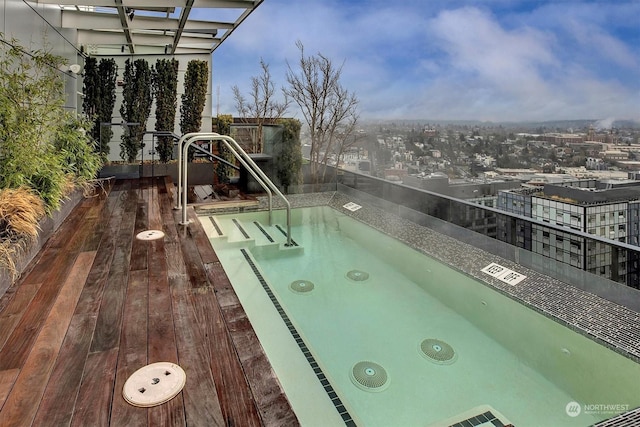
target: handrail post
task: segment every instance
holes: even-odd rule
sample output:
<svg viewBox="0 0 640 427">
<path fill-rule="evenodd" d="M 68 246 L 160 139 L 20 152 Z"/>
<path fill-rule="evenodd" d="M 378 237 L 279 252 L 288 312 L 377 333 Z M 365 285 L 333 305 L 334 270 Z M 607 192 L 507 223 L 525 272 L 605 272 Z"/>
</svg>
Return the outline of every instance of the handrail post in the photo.
<svg viewBox="0 0 640 427">
<path fill-rule="evenodd" d="M 287 215 L 287 241 L 286 246 L 292 246 L 291 236 L 290 213 L 291 206 L 289 202 L 280 191 L 273 183 L 264 173 L 250 157 L 240 146 L 233 138 L 226 136 L 221 136 L 219 137 L 223 140 L 233 144 L 240 154 L 253 167 L 256 172 L 264 181 L 270 185 L 272 190 L 281 198 L 282 198 L 286 205 Z"/>
<path fill-rule="evenodd" d="M 178 143 L 179 149 L 179 189 L 182 184 L 184 188 L 182 192 L 182 220 L 181 225 L 187 225 L 187 188 L 188 184 L 187 161 L 188 148 L 193 144 L 195 139 L 212 141 L 217 140 L 221 140 L 232 153 L 264 189 L 268 193 L 269 199 L 269 210 L 270 226 L 272 221 L 272 191 L 282 198 L 286 206 L 287 214 L 287 241 L 285 246 L 292 246 L 291 231 L 291 207 L 288 200 L 242 148 L 233 138 L 215 133 L 192 133 L 183 136 Z M 182 177 L 184 174 L 184 183 L 182 183 Z M 178 197 L 178 205 L 180 202 L 180 197 Z M 180 146 L 184 143 L 184 147 Z"/>
<path fill-rule="evenodd" d="M 271 226 L 272 204 L 272 192 L 268 185 L 264 181 L 245 160 L 245 159 L 224 140 L 220 134 L 207 134 L 203 133 L 189 137 L 185 142 L 181 158 L 184 163 L 180 177 L 184 183 L 184 191 L 178 195 L 182 198 L 182 220 L 181 225 L 187 225 L 188 223 L 186 211 L 187 203 L 188 175 L 188 170 L 187 166 L 188 158 L 187 159 L 188 148 L 197 140 L 210 140 L 208 141 L 221 140 L 230 149 L 232 153 L 248 171 L 258 182 L 268 194 L 268 203 L 270 219 L 270 224 Z M 263 177 L 267 179 L 269 179 L 265 176 Z"/>
<path fill-rule="evenodd" d="M 199 135 L 202 136 L 207 135 L 212 136 L 220 134 L 215 133 L 204 133 L 192 132 L 184 135 L 179 139 L 177 144 L 178 146 L 178 189 L 177 200 L 176 205 L 174 209 L 178 210 L 181 209 L 181 203 L 182 181 L 182 167 L 183 149 L 182 145 L 185 141 L 185 140 Z M 185 154 L 185 159 L 188 156 Z M 185 169 L 186 167 L 186 161 L 185 163 Z"/>
</svg>

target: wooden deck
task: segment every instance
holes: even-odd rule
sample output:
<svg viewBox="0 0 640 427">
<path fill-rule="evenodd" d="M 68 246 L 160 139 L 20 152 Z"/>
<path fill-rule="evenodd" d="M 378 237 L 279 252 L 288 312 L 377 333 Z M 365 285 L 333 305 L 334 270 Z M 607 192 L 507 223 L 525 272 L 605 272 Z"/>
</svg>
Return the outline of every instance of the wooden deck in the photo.
<svg viewBox="0 0 640 427">
<path fill-rule="evenodd" d="M 224 426 L 297 425 L 298 421 L 204 232 L 197 220 L 186 227 L 178 225 L 180 213 L 172 210 L 171 184 L 164 177 L 145 180 L 117 181 L 108 192 L 81 202 L 36 257 L 20 280 L 0 298 L 0 426 Z M 158 361 L 178 363 L 188 375 L 183 392 L 169 402 L 150 408 L 138 408 L 128 404 L 122 396 L 122 387 L 127 378 L 140 367 Z M 165 238 L 150 242 L 135 240 L 135 234 L 146 229 L 164 230 Z M 190 218 L 196 214 L 189 208 Z"/>
</svg>

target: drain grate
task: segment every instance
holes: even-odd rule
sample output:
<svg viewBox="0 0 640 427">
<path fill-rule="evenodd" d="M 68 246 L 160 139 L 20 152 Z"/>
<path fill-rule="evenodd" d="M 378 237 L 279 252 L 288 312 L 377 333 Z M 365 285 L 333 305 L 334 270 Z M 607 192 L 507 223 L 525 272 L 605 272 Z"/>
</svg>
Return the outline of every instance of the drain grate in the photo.
<svg viewBox="0 0 640 427">
<path fill-rule="evenodd" d="M 313 282 L 306 280 L 296 280 L 289 285 L 290 290 L 296 293 L 306 293 L 311 292 L 314 288 L 315 286 Z"/>
<path fill-rule="evenodd" d="M 369 273 L 359 270 L 355 269 L 350 271 L 345 276 L 351 280 L 359 282 L 361 281 L 365 281 L 370 278 L 369 277 Z"/>
<path fill-rule="evenodd" d="M 389 384 L 387 372 L 382 366 L 374 362 L 368 361 L 361 361 L 354 365 L 350 373 L 350 377 L 354 385 L 365 391 L 374 391 L 376 392 L 381 391 L 387 388 Z"/>
<path fill-rule="evenodd" d="M 420 352 L 424 357 L 433 362 L 440 364 L 451 364 L 458 358 L 452 346 L 445 342 L 437 339 L 425 339 L 420 344 Z"/>
</svg>

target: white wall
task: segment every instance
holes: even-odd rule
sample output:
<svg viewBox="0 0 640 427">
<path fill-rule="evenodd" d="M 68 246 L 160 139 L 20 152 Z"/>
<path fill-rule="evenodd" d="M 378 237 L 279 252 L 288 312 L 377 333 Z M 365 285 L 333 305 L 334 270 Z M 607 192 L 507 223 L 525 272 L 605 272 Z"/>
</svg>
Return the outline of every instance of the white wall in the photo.
<svg viewBox="0 0 640 427">
<path fill-rule="evenodd" d="M 55 6 L 32 3 L 26 3 L 21 0 L 0 0 L 0 33 L 4 34 L 4 39 L 9 42 L 14 38 L 21 47 L 31 51 L 42 49 L 49 51 L 53 54 L 64 57 L 71 64 L 77 63 L 82 64 L 82 58 L 74 47 L 76 43 L 75 31 L 61 29 L 61 11 Z M 81 99 L 77 93 L 81 88 L 79 77 L 71 73 L 58 72 L 65 78 L 65 108 L 75 110 Z"/>
<path fill-rule="evenodd" d="M 44 5 L 36 3 L 26 3 L 21 0 L 0 0 L 0 31 L 6 40 L 17 39 L 19 45 L 30 51 L 45 49 L 56 55 L 64 57 L 70 65 L 75 63 L 83 65 L 83 57 L 75 48 L 77 39 L 75 30 L 61 29 L 61 12 L 57 6 Z M 173 55 L 179 62 L 178 89 L 178 104 L 174 132 L 179 134 L 179 124 L 180 98 L 184 91 L 183 82 L 188 62 L 193 59 L 207 61 L 210 67 L 207 95 L 203 111 L 202 132 L 211 131 L 212 105 L 211 77 L 212 61 L 211 54 L 200 54 L 196 55 Z M 65 80 L 65 109 L 82 111 L 82 78 L 78 75 L 59 71 Z M 121 79 L 124 69 L 125 60 L 129 58 L 144 58 L 153 66 L 159 58 L 167 59 L 172 56 L 164 55 L 127 56 L 118 54 L 114 56 L 119 68 L 117 76 Z M 109 160 L 114 161 L 120 160 L 120 147 L 122 128 L 118 126 L 113 128 L 114 134 L 111 142 Z M 112 122 L 122 122 L 119 110 L 122 100 L 122 87 L 116 87 L 117 96 Z M 151 136 L 148 136 L 147 145 L 139 156 L 138 160 L 150 158 Z M 146 129 L 152 131 L 155 127 L 155 102 Z"/>
</svg>

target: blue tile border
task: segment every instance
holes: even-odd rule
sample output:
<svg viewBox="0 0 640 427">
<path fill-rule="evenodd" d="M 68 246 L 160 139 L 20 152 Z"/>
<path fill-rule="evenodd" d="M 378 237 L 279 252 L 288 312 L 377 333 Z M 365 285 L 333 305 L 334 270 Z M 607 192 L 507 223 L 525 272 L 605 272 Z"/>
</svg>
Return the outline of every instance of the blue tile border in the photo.
<svg viewBox="0 0 640 427">
<path fill-rule="evenodd" d="M 237 219 L 233 218 L 232 220 L 233 222 L 240 231 L 244 237 L 245 239 L 249 239 L 250 237 L 238 221 Z"/>
<path fill-rule="evenodd" d="M 262 233 L 267 239 L 269 242 L 273 243 L 274 241 L 274 240 L 262 226 L 258 221 L 254 221 L 253 223 Z"/>
<path fill-rule="evenodd" d="M 223 233 L 219 226 L 215 220 L 213 216 L 210 216 L 208 217 L 215 229 L 218 235 L 219 236 L 223 236 Z"/>
<path fill-rule="evenodd" d="M 277 299 L 275 295 L 253 261 L 246 249 L 240 249 L 240 251 L 263 288 L 296 342 L 323 387 L 329 398 L 347 426 L 356 426 L 355 422 L 333 388 L 302 338 Z"/>
<path fill-rule="evenodd" d="M 286 237 L 287 237 L 287 233 L 280 225 L 276 225 L 276 228 Z M 291 242 L 293 246 L 298 246 L 298 245 L 292 237 Z"/>
</svg>

